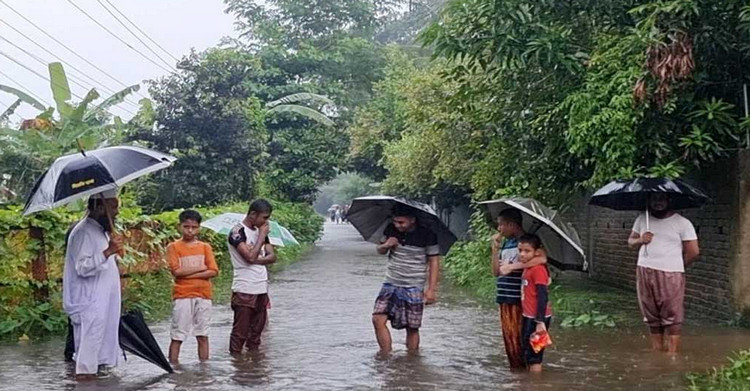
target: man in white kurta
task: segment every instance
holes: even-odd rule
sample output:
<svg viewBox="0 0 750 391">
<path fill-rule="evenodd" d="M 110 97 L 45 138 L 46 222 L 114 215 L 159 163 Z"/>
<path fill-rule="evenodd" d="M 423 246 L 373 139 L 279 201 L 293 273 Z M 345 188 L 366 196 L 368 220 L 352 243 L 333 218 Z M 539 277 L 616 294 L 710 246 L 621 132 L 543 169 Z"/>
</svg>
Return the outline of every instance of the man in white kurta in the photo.
<svg viewBox="0 0 750 391">
<path fill-rule="evenodd" d="M 94 377 L 101 366 L 111 367 L 116 365 L 121 354 L 118 335 L 121 302 L 120 289 L 120 277 L 116 258 L 122 247 L 121 238 L 111 239 L 106 229 L 109 225 L 105 207 L 105 202 L 113 217 L 117 214 L 118 202 L 114 193 L 105 193 L 107 200 L 102 200 L 100 195 L 95 195 L 90 199 L 88 213 L 73 229 L 68 240 L 65 262 L 63 285 L 63 306 L 73 323 L 75 345 L 76 377 L 82 379 Z"/>
</svg>

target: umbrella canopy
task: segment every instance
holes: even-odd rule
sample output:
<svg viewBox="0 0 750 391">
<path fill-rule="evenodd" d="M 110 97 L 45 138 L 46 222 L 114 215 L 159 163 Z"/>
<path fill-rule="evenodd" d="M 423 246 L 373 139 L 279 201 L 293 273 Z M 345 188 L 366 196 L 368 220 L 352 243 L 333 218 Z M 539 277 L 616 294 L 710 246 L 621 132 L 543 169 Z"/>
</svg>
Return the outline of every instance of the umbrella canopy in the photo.
<svg viewBox="0 0 750 391">
<path fill-rule="evenodd" d="M 570 225 L 565 223 L 556 211 L 545 206 L 536 200 L 528 198 L 513 197 L 487 201 L 479 203 L 491 225 L 495 228 L 497 218 L 504 209 L 516 209 L 523 213 L 523 228 L 525 232 L 535 234 L 540 237 L 548 257 L 550 263 L 562 270 L 573 270 L 586 271 L 588 266 L 579 236 L 575 230 Z"/>
<path fill-rule="evenodd" d="M 224 213 L 201 223 L 201 226 L 212 230 L 220 234 L 228 235 L 231 230 L 235 225 L 240 223 L 246 216 L 240 213 Z M 270 229 L 268 235 L 269 241 L 272 245 L 280 247 L 295 245 L 299 245 L 299 243 L 289 230 L 276 222 L 269 220 Z"/>
<path fill-rule="evenodd" d="M 123 146 L 115 146 L 59 157 L 37 181 L 28 198 L 24 211 L 24 215 L 44 210 L 52 209 L 91 195 L 118 188 L 126 183 L 146 174 L 169 167 L 176 159 L 175 157 L 139 147 Z"/>
<path fill-rule="evenodd" d="M 394 208 L 399 204 L 413 209 L 419 225 L 432 230 L 437 236 L 441 254 L 446 254 L 457 238 L 439 218 L 434 210 L 428 205 L 398 197 L 384 196 L 369 196 L 354 199 L 347 215 L 347 219 L 359 232 L 366 241 L 379 244 L 384 230 L 392 220 Z"/>
<path fill-rule="evenodd" d="M 639 178 L 632 180 L 620 180 L 611 182 L 596 191 L 590 200 L 589 204 L 616 210 L 622 210 L 643 211 L 647 209 L 649 194 L 663 193 L 668 195 L 670 209 L 678 210 L 699 207 L 709 201 L 709 197 L 702 191 L 678 179 L 672 180 L 664 178 Z"/>
<path fill-rule="evenodd" d="M 119 344 L 122 349 L 155 364 L 170 373 L 174 372 L 171 366 L 165 357 L 161 349 L 146 324 L 141 311 L 132 311 L 122 316 L 120 320 L 119 331 Z"/>
</svg>

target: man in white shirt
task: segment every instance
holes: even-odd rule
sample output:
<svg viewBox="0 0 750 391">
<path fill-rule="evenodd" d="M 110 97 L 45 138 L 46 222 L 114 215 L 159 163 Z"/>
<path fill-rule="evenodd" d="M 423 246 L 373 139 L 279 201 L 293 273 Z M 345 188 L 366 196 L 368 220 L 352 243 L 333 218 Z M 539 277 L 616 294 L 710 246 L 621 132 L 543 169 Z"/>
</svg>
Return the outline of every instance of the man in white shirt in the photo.
<svg viewBox="0 0 750 391">
<path fill-rule="evenodd" d="M 261 335 L 266 323 L 268 299 L 268 276 L 267 265 L 274 263 L 277 259 L 274 250 L 268 239 L 269 227 L 268 220 L 272 212 L 272 205 L 264 199 L 260 199 L 253 201 L 244 220 L 233 228 L 228 237 L 228 247 L 233 266 L 233 277 L 231 307 L 234 312 L 233 328 L 230 335 L 230 354 L 240 354 L 245 346 L 250 350 L 257 349 L 261 341 Z"/>
<path fill-rule="evenodd" d="M 116 259 L 117 255 L 122 253 L 123 241 L 120 236 L 111 236 L 112 231 L 107 213 L 107 208 L 112 219 L 117 216 L 119 204 L 115 191 L 109 191 L 102 194 L 95 194 L 89 199 L 87 215 L 71 230 L 67 243 L 64 269 L 63 290 L 63 308 L 70 318 L 73 328 L 77 380 L 86 380 L 95 379 L 97 375 L 116 365 L 120 354 L 118 332 L 119 328 L 121 300 L 120 291 L 120 276 Z"/>
<path fill-rule="evenodd" d="M 639 252 L 636 277 L 638 298 L 641 311 L 650 331 L 652 348 L 656 351 L 663 351 L 665 342 L 664 335 L 668 337 L 668 353 L 673 354 L 679 352 L 681 328 L 684 318 L 685 267 L 699 256 L 699 248 L 696 232 L 691 222 L 679 214 L 669 209 L 669 195 L 662 193 L 653 193 L 649 199 L 649 210 L 650 216 L 645 213 L 639 215 L 634 224 L 628 243 L 631 248 L 640 248 Z"/>
</svg>

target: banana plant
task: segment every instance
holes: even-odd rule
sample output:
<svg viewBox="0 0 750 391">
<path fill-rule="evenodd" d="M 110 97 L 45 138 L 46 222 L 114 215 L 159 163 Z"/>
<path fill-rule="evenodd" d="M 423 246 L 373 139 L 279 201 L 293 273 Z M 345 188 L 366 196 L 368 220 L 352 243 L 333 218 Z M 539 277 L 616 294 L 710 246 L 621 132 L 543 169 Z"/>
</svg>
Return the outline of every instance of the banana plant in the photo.
<svg viewBox="0 0 750 391">
<path fill-rule="evenodd" d="M 53 160 L 62 155 L 73 153 L 79 150 L 79 143 L 85 149 L 93 149 L 116 142 L 122 138 L 123 121 L 118 117 L 114 117 L 111 122 L 108 111 L 111 107 L 124 101 L 126 97 L 139 89 L 138 85 L 128 87 L 96 104 L 101 95 L 93 88 L 78 102 L 72 102 L 72 95 L 63 66 L 59 63 L 50 63 L 49 68 L 50 84 L 55 107 L 48 107 L 22 91 L 8 86 L 0 85 L 0 90 L 17 96 L 17 101 L 0 116 L 1 123 L 23 102 L 41 111 L 35 118 L 24 120 L 19 129 L 0 128 L 0 141 L 4 146 L 0 151 L 0 161 L 24 161 L 24 167 L 15 170 L 8 168 L 12 172 L 14 183 L 25 183 L 41 174 Z"/>
<path fill-rule="evenodd" d="M 325 96 L 311 93 L 295 93 L 267 103 L 266 102 L 267 114 L 272 115 L 283 113 L 291 113 L 300 115 L 306 118 L 317 122 L 327 126 L 332 126 L 336 123 L 325 114 L 313 108 L 307 106 L 295 104 L 299 102 L 307 102 L 316 103 L 320 106 L 328 105 L 333 106 L 334 102 Z"/>
<path fill-rule="evenodd" d="M 108 123 L 108 109 L 124 101 L 125 97 L 139 90 L 138 84 L 128 87 L 103 100 L 101 103 L 94 105 L 94 101 L 100 98 L 100 94 L 95 89 L 91 89 L 80 102 L 75 103 L 71 102 L 72 96 L 67 77 L 62 64 L 52 62 L 49 66 L 50 85 L 56 108 L 48 108 L 32 97 L 15 88 L 0 85 L 0 90 L 16 95 L 18 100 L 39 109 L 41 113 L 34 119 L 24 121 L 20 129 L 13 134 L 29 152 L 41 157 L 45 156 L 53 158 L 77 150 L 77 140 L 80 140 L 85 148 L 90 149 L 108 143 L 116 133 L 117 124 L 123 122 L 115 116 L 114 124 Z M 3 115 L 0 120 L 12 114 L 19 103 L 11 106 Z M 3 135 L 9 136 L 7 129 Z"/>
</svg>

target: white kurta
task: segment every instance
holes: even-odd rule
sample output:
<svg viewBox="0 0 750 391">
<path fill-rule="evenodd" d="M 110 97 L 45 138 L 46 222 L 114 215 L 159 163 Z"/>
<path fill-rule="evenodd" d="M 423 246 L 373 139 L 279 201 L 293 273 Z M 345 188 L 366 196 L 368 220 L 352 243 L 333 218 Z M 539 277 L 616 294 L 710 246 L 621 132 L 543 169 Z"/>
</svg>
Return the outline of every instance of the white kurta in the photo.
<svg viewBox="0 0 750 391">
<path fill-rule="evenodd" d="M 76 374 L 96 374 L 99 365 L 115 366 L 120 356 L 118 332 L 119 326 L 121 301 L 119 273 L 114 255 L 106 259 L 103 253 L 108 246 L 109 239 L 102 226 L 93 218 L 85 218 L 74 227 L 68 239 L 63 280 L 63 308 L 70 317 L 74 329 Z"/>
</svg>

